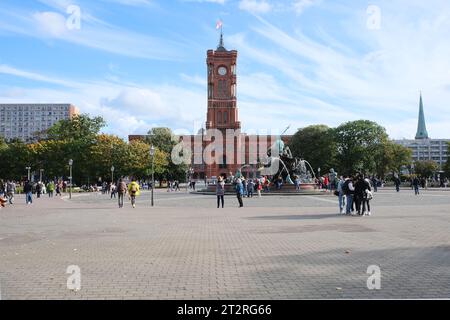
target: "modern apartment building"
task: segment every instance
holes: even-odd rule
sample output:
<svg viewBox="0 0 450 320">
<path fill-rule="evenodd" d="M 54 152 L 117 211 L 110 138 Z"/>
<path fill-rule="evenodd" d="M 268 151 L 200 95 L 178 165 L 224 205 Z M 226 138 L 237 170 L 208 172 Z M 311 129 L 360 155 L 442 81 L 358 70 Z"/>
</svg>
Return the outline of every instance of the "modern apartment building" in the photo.
<svg viewBox="0 0 450 320">
<path fill-rule="evenodd" d="M 78 114 L 78 110 L 74 105 L 68 104 L 0 104 L 0 136 L 7 140 L 18 138 L 24 141 L 31 141 L 35 139 L 37 133 L 42 132 L 47 129 L 60 120 L 69 119 Z"/>
</svg>

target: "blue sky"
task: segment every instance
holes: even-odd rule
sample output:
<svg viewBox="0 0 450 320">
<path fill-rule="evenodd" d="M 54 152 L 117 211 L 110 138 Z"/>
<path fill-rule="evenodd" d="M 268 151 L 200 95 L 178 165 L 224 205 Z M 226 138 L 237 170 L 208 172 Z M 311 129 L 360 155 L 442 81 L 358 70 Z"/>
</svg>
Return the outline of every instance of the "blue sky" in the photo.
<svg viewBox="0 0 450 320">
<path fill-rule="evenodd" d="M 289 125 L 291 134 L 298 128 L 319 123 L 335 126 L 348 120 L 367 119 L 376 121 L 385 127 L 392 138 L 413 138 L 417 127 L 419 93 L 422 89 L 429 135 L 435 138 L 450 138 L 450 2 L 446 0 L 388 0 L 384 1 L 346 0 L 164 0 L 1 0 L 0 5 L 0 103 L 39 102 L 74 103 L 84 113 L 103 116 L 108 122 L 106 132 L 125 137 L 129 134 L 146 133 L 152 126 L 168 126 L 174 129 L 195 132 L 204 124 L 206 113 L 206 51 L 217 46 L 219 35 L 215 27 L 217 19 L 223 19 L 225 48 L 238 50 L 238 106 L 244 131 L 281 130 Z M 67 9 L 79 7 L 81 20 L 79 30 Z"/>
</svg>

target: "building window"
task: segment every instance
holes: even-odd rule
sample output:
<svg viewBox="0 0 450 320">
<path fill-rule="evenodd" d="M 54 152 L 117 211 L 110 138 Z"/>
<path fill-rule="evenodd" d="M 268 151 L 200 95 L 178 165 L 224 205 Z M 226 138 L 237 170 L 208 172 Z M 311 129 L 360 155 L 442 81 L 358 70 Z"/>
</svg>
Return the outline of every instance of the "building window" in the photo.
<svg viewBox="0 0 450 320">
<path fill-rule="evenodd" d="M 226 124 L 227 124 L 228 116 L 228 112 L 226 111 L 224 111 L 223 118 L 223 123 Z"/>
<path fill-rule="evenodd" d="M 227 81 L 225 80 L 219 80 L 218 85 L 218 90 L 219 96 L 223 98 L 227 96 Z"/>
<path fill-rule="evenodd" d="M 218 111 L 217 116 L 217 121 L 220 125 L 222 122 L 222 112 L 220 111 Z"/>
<path fill-rule="evenodd" d="M 208 97 L 211 99 L 213 96 L 213 86 L 211 83 L 208 87 Z"/>
</svg>

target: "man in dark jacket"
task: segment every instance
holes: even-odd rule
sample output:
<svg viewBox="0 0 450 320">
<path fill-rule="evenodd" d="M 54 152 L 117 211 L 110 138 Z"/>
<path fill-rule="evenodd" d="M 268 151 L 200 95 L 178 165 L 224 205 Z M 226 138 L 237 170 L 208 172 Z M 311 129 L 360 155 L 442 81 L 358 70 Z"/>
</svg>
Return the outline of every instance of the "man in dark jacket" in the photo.
<svg viewBox="0 0 450 320">
<path fill-rule="evenodd" d="M 119 208 L 122 208 L 123 206 L 124 195 L 125 195 L 127 190 L 127 186 L 123 179 L 120 179 L 118 185 L 117 185 L 118 203 Z"/>
<path fill-rule="evenodd" d="M 419 195 L 420 194 L 419 189 L 420 185 L 420 181 L 418 177 L 417 176 L 413 178 L 412 185 L 414 189 L 415 193 L 415 195 Z"/>
<path fill-rule="evenodd" d="M 24 192 L 26 196 L 26 204 L 32 204 L 32 195 L 33 187 L 31 183 L 27 180 L 25 183 L 24 188 Z"/>
<path fill-rule="evenodd" d="M 401 183 L 400 178 L 396 176 L 394 179 L 394 183 L 396 188 L 397 193 L 398 192 L 400 191 L 400 187 Z"/>
<path fill-rule="evenodd" d="M 358 176 L 358 180 L 355 184 L 355 200 L 356 210 L 358 215 L 363 215 L 364 213 L 365 212 L 361 213 L 361 205 L 365 199 L 367 195 L 366 190 L 371 190 L 370 185 L 364 178 L 362 174 Z"/>
</svg>

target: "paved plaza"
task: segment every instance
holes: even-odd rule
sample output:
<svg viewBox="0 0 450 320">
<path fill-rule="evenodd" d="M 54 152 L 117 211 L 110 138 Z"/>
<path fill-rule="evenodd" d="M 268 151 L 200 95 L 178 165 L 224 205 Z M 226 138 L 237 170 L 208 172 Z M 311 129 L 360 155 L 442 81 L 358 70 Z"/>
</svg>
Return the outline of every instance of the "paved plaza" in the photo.
<svg viewBox="0 0 450 320">
<path fill-rule="evenodd" d="M 262 198 L 244 199 L 245 208 L 237 208 L 237 200 L 232 196 L 225 196 L 226 209 L 216 209 L 216 196 L 158 191 L 155 196 L 156 207 L 150 208 L 150 194 L 146 191 L 138 199 L 136 210 L 128 202 L 122 210 L 106 194 L 75 194 L 72 199 L 36 199 L 32 206 L 25 206 L 23 197 L 17 197 L 16 204 L 0 211 L 0 289 L 2 299 L 271 299 L 450 298 L 450 191 L 424 191 L 416 197 L 411 190 L 405 189 L 398 194 L 393 190 L 382 190 L 375 195 L 371 217 L 350 217 L 337 214 L 337 198 L 331 195 L 281 196 L 266 196 Z M 67 289 L 67 268 L 72 265 L 80 266 L 82 288 L 78 291 Z M 367 288 L 368 268 L 372 264 L 381 269 L 381 287 L 378 291 Z"/>
</svg>

